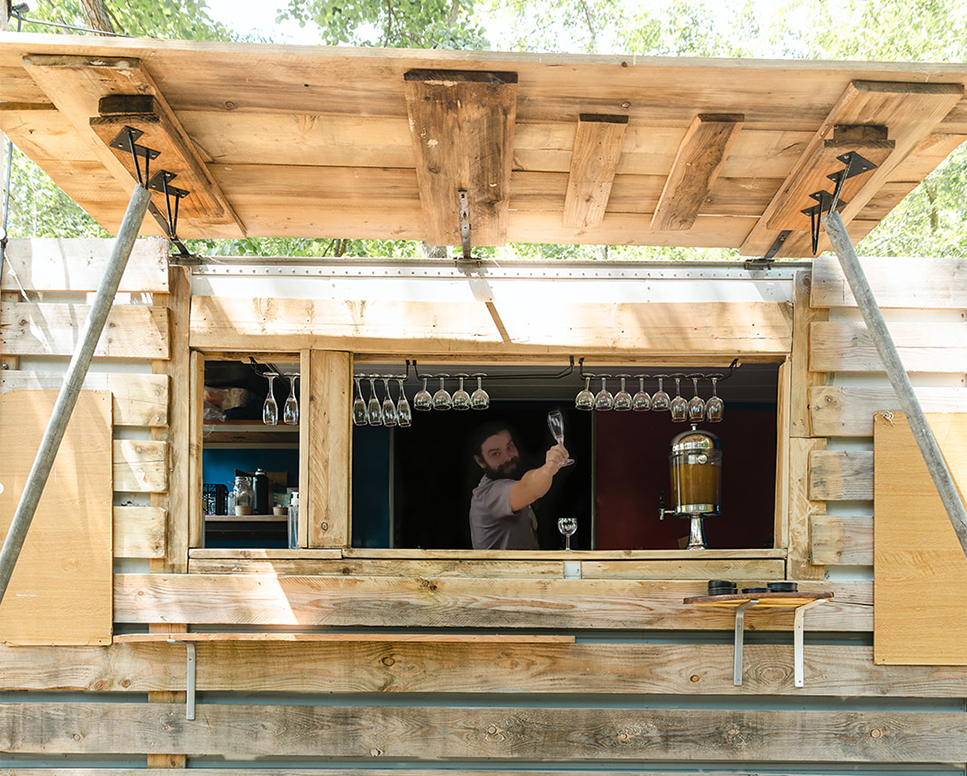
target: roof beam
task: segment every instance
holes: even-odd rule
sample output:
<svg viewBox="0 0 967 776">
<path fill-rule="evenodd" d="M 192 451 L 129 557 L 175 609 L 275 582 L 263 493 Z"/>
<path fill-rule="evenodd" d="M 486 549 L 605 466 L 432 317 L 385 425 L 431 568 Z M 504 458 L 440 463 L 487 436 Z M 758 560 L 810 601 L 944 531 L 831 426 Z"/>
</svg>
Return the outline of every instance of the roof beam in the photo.
<svg viewBox="0 0 967 776">
<path fill-rule="evenodd" d="M 67 117 L 80 137 L 85 139 L 96 157 L 112 175 L 123 191 L 129 191 L 136 178 L 129 159 L 114 153 L 91 126 L 91 119 L 99 116 L 99 104 L 102 98 L 117 95 L 151 95 L 157 119 L 152 128 L 154 141 L 165 146 L 152 146 L 166 154 L 158 159 L 157 166 L 179 174 L 190 169 L 198 184 L 180 208 L 181 237 L 208 237 L 239 238 L 245 235 L 242 225 L 198 156 L 194 145 L 180 124 L 158 88 L 138 59 L 63 55 L 28 55 L 22 59 L 25 69 L 46 94 L 60 113 Z M 163 212 L 165 206 L 163 194 L 153 196 L 154 204 Z M 173 185 L 191 190 L 186 177 Z M 207 195 L 207 209 L 197 210 L 197 204 Z"/>
<path fill-rule="evenodd" d="M 417 159 L 416 170 L 424 219 L 425 241 L 437 245 L 461 245 L 458 191 L 468 192 L 472 244 L 477 245 L 503 245 L 506 240 L 514 134 L 517 103 L 517 73 L 412 69 L 404 75 L 407 110 Z"/>
<path fill-rule="evenodd" d="M 651 222 L 651 230 L 656 231 L 672 231 L 687 230 L 692 227 L 720 172 L 727 156 L 744 121 L 743 114 L 700 114 L 691 122 L 679 147 L 670 172 L 666 180 Z"/>
<path fill-rule="evenodd" d="M 856 80 L 849 84 L 807 146 L 778 191 L 740 248 L 741 255 L 761 256 L 766 254 L 782 230 L 771 225 L 778 214 L 777 224 L 796 219 L 792 214 L 816 204 L 809 196 L 817 188 L 808 188 L 814 182 L 842 169 L 842 163 L 837 161 L 833 168 L 827 169 L 820 166 L 828 161 L 824 144 L 838 126 L 861 126 L 886 127 L 894 146 L 877 169 L 868 175 L 858 176 L 860 185 L 840 212 L 844 224 L 849 224 L 888 180 L 893 171 L 933 130 L 964 96 L 963 85 L 954 83 L 914 83 L 866 81 Z M 776 255 L 780 257 L 802 257 L 810 254 L 809 223 L 806 218 L 804 235 L 793 229 L 793 235 L 784 242 Z M 819 250 L 828 246 L 828 239 L 822 234 Z"/>
<path fill-rule="evenodd" d="M 571 159 L 563 216 L 563 225 L 567 228 L 582 228 L 600 225 L 603 221 L 622 148 L 628 121 L 628 115 L 580 114 Z"/>
</svg>

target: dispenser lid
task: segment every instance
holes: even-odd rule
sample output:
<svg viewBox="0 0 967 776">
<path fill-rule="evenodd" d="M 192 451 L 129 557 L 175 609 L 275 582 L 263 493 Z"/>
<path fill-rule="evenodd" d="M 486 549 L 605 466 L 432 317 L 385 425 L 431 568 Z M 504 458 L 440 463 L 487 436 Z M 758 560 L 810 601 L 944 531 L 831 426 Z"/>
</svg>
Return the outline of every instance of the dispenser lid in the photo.
<svg viewBox="0 0 967 776">
<path fill-rule="evenodd" d="M 673 453 L 689 451 L 709 450 L 722 448 L 721 442 L 716 435 L 706 431 L 697 429 L 691 429 L 675 436 L 670 444 L 670 451 Z"/>
</svg>

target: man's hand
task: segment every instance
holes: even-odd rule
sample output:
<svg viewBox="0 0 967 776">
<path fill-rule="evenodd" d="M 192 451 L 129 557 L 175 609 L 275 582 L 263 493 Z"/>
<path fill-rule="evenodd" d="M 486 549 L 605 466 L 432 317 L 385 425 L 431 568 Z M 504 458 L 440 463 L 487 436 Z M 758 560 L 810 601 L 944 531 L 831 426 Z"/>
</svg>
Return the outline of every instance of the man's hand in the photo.
<svg viewBox="0 0 967 776">
<path fill-rule="evenodd" d="M 564 445 L 558 444 L 549 449 L 546 454 L 545 461 L 545 466 L 552 467 L 552 472 L 554 473 L 561 468 L 562 463 L 570 457 Z"/>
<path fill-rule="evenodd" d="M 547 493 L 552 483 L 554 476 L 561 467 L 562 462 L 569 457 L 566 448 L 559 444 L 550 448 L 546 453 L 544 466 L 526 472 L 518 482 L 514 484 L 510 491 L 510 499 L 511 509 L 515 512 L 519 511 Z"/>
</svg>

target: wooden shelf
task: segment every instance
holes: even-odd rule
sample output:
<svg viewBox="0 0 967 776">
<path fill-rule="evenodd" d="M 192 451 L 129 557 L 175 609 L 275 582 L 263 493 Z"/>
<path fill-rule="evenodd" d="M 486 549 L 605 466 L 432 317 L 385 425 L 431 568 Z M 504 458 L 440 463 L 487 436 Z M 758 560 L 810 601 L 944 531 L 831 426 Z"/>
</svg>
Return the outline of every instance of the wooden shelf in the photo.
<svg viewBox="0 0 967 776">
<path fill-rule="evenodd" d="M 753 602 L 755 607 L 796 608 L 805 605 L 820 599 L 824 600 L 834 597 L 832 592 L 771 592 L 758 594 L 750 593 L 692 597 L 684 599 L 684 603 L 699 606 L 735 608 L 749 602 Z"/>
<path fill-rule="evenodd" d="M 210 522 L 263 523 L 287 522 L 287 515 L 263 515 L 259 514 L 247 515 L 215 515 L 205 514 L 205 523 Z"/>
</svg>

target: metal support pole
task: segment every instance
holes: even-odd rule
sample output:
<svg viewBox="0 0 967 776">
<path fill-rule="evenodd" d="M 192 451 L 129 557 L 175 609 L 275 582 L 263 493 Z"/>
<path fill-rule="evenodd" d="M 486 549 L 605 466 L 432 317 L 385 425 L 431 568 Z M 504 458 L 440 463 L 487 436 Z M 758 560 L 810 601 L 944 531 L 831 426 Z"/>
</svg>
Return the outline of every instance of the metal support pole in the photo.
<svg viewBox="0 0 967 776">
<path fill-rule="evenodd" d="M 906 371 L 852 245 L 841 217 L 836 211 L 823 216 L 823 223 L 880 357 L 883 363 L 937 490 L 962 547 L 967 555 L 967 513 L 938 444 L 929 426 Z"/>
<path fill-rule="evenodd" d="M 3 598 L 52 467 L 57 452 L 74 408 L 100 336 L 109 314 L 123 273 L 137 237 L 151 198 L 151 192 L 137 185 L 132 194 L 109 261 L 72 357 L 46 429 L 0 553 L 0 603 Z"/>
</svg>

